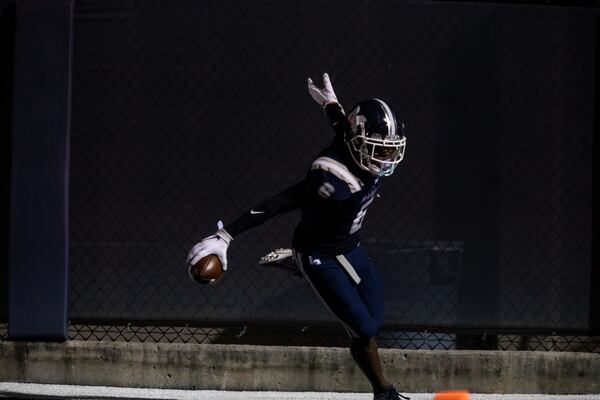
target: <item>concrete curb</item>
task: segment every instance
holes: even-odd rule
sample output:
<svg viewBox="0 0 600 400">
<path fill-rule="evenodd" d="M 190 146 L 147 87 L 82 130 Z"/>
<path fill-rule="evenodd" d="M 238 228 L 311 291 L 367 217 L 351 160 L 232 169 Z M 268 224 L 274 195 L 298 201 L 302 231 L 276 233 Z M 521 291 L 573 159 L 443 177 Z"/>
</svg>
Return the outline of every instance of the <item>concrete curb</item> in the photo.
<svg viewBox="0 0 600 400">
<path fill-rule="evenodd" d="M 337 348 L 179 344 L 76 341 L 61 343 L 1 341 L 0 346 L 0 381 L 108 386 L 184 389 L 228 390 L 326 391 L 367 392 L 371 387 L 353 362 L 347 349 Z M 600 354 L 578 353 L 487 351 L 457 351 L 399 350 L 388 349 L 380 351 L 387 377 L 396 383 L 399 389 L 406 392 L 432 392 L 448 389 L 466 389 L 476 393 L 522 393 L 577 394 L 600 393 Z"/>
</svg>

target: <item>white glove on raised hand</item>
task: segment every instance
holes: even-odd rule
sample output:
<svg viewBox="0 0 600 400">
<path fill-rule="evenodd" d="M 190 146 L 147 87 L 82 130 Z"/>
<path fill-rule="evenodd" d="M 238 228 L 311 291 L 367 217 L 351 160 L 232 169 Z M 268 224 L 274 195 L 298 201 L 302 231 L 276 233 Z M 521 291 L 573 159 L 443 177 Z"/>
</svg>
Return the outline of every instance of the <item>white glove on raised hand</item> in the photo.
<svg viewBox="0 0 600 400">
<path fill-rule="evenodd" d="M 323 88 L 316 87 L 311 78 L 308 78 L 308 89 L 309 93 L 313 99 L 323 107 L 329 104 L 334 103 L 338 103 L 338 100 L 334 91 L 328 74 L 324 73 L 322 78 L 324 86 Z"/>
<path fill-rule="evenodd" d="M 219 230 L 213 235 L 203 239 L 192 247 L 187 256 L 187 261 L 188 267 L 193 265 L 202 258 L 210 254 L 216 255 L 220 260 L 224 271 L 227 270 L 227 249 L 231 240 L 233 240 L 232 236 L 222 228 L 222 222 L 219 225 Z"/>
</svg>

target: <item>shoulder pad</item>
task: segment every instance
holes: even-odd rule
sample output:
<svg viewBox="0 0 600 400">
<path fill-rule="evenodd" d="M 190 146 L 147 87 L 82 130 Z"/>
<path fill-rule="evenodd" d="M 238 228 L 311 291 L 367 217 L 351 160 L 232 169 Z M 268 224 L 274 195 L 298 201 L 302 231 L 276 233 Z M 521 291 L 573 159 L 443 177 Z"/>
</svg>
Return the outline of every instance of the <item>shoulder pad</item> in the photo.
<svg viewBox="0 0 600 400">
<path fill-rule="evenodd" d="M 351 193 L 355 193 L 361 190 L 364 186 L 363 182 L 348 170 L 346 166 L 338 161 L 328 157 L 319 157 L 311 164 L 311 170 L 323 170 L 328 172 L 335 176 L 347 184 Z"/>
</svg>

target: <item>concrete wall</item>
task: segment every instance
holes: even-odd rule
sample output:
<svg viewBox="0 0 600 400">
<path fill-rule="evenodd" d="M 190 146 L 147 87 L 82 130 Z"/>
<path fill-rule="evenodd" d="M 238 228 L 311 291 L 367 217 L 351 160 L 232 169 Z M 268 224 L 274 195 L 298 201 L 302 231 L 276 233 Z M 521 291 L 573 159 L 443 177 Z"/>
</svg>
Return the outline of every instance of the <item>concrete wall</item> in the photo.
<svg viewBox="0 0 600 400">
<path fill-rule="evenodd" d="M 225 345 L 169 344 L 75 341 L 60 343 L 2 341 L 0 345 L 0 381 L 165 388 L 249 390 L 328 391 L 369 391 L 368 382 L 354 365 L 348 351 L 342 348 L 288 347 Z M 480 393 L 600 393 L 600 354 L 582 353 L 467 351 L 380 350 L 388 377 L 404 392 L 429 392 L 446 389 L 465 389 Z"/>
</svg>

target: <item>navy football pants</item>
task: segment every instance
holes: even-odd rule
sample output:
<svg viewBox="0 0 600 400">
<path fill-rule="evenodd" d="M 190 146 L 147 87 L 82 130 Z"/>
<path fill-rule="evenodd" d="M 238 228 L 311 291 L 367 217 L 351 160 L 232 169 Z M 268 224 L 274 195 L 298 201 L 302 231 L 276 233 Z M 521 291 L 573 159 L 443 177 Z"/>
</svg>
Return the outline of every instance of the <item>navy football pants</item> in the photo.
<svg viewBox="0 0 600 400">
<path fill-rule="evenodd" d="M 323 257 L 307 252 L 294 252 L 295 258 L 303 274 L 333 315 L 340 320 L 350 335 L 357 338 L 368 338 L 376 336 L 383 322 L 384 307 L 382 285 L 377 268 L 364 249 L 359 246 L 349 252 L 337 257 Z"/>
</svg>

